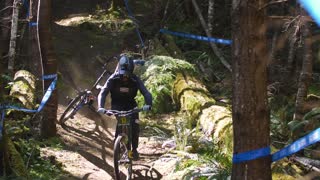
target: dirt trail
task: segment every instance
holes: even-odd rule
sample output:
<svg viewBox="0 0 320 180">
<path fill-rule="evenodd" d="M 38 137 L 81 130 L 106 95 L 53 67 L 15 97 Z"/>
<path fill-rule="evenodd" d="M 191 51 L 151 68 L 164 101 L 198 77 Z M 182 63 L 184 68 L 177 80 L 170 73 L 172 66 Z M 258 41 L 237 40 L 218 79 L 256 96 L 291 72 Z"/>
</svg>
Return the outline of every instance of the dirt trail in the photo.
<svg viewBox="0 0 320 180">
<path fill-rule="evenodd" d="M 71 175 L 63 179 L 79 179 L 102 180 L 106 180 L 113 179 L 113 138 L 115 122 L 112 118 L 102 116 L 84 107 L 74 118 L 67 121 L 65 127 L 58 125 L 58 133 L 66 145 L 64 150 L 59 150 L 48 148 L 42 150 L 43 156 L 55 156 L 56 160 L 57 161 L 62 163 L 64 169 Z M 160 143 L 154 141 L 151 144 L 150 137 L 140 137 L 140 142 L 139 146 L 140 158 L 138 161 L 134 161 L 134 179 L 165 179 L 168 174 L 175 165 L 175 162 L 169 160 L 165 157 L 159 157 L 165 153 L 165 152 Z M 65 108 L 65 106 L 59 105 L 58 116 L 59 118 Z"/>
</svg>

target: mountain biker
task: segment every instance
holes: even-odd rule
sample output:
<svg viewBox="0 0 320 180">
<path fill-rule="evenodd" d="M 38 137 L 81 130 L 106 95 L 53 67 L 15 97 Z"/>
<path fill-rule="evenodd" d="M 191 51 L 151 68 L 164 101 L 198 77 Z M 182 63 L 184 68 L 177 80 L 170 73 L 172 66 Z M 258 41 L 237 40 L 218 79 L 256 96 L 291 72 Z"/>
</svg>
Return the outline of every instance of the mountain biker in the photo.
<svg viewBox="0 0 320 180">
<path fill-rule="evenodd" d="M 101 89 L 98 98 L 98 113 L 105 113 L 104 104 L 105 106 L 105 99 L 110 91 L 111 97 L 111 110 L 120 110 L 125 111 L 130 110 L 136 107 L 137 103 L 135 99 L 138 89 L 144 97 L 145 103 L 146 105 L 143 106 L 143 110 L 151 110 L 152 102 L 152 96 L 143 83 L 140 78 L 133 73 L 134 67 L 134 63 L 133 59 L 125 55 L 120 55 L 120 57 L 116 71 L 110 76 L 104 85 Z M 139 133 L 140 129 L 138 124 L 139 118 L 138 113 L 136 113 L 131 116 L 136 120 L 132 124 L 132 147 L 133 157 L 135 160 L 139 158 L 139 154 L 137 150 L 138 146 L 139 138 Z M 119 129 L 116 127 L 115 140 L 119 133 Z"/>
</svg>

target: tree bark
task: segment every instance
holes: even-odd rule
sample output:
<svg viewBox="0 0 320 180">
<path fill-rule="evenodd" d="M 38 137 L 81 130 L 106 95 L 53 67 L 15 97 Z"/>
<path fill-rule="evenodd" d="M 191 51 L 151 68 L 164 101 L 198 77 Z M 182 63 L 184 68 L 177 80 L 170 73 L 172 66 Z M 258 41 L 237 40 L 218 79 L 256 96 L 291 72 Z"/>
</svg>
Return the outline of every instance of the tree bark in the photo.
<svg viewBox="0 0 320 180">
<path fill-rule="evenodd" d="M 232 108 L 232 112 L 234 139 L 234 154 L 241 153 L 270 146 L 270 139 L 269 135 L 270 131 L 270 121 L 267 97 L 267 63 L 268 61 L 266 35 L 265 37 L 266 27 L 265 14 L 264 10 L 258 8 L 267 3 L 267 0 L 257 0 L 253 1 L 247 0 L 234 0 L 232 10 L 232 38 L 233 42 L 232 47 L 233 93 Z M 231 180 L 245 179 L 250 180 L 271 180 L 271 156 L 266 156 L 257 159 L 238 163 L 233 163 Z"/>
<path fill-rule="evenodd" d="M 30 41 L 28 48 L 28 56 L 27 67 L 30 68 L 31 73 L 35 75 L 37 77 L 41 77 L 43 73 L 42 66 L 40 49 L 40 45 L 39 38 L 37 21 L 38 17 L 37 15 L 38 13 L 38 1 L 40 0 L 30 0 L 29 19 L 29 43 Z M 41 83 L 42 84 L 37 84 L 37 89 L 43 89 L 43 84 Z"/>
<path fill-rule="evenodd" d="M 13 7 L 11 25 L 11 32 L 9 49 L 8 57 L 9 55 L 8 64 L 8 70 L 10 75 L 13 76 L 14 70 L 14 65 L 16 54 L 16 49 L 17 33 L 18 29 L 19 11 L 19 7 L 21 4 L 20 0 L 14 0 Z"/>
<path fill-rule="evenodd" d="M 212 37 L 211 32 L 209 30 L 203 17 L 199 7 L 196 1 L 197 0 L 192 0 L 193 5 L 199 18 L 202 25 L 208 37 Z M 222 53 L 218 48 L 213 42 L 210 42 L 210 45 L 213 50 L 215 54 L 220 60 L 225 67 L 231 72 L 232 70 L 230 65 L 225 59 Z"/>
<path fill-rule="evenodd" d="M 303 58 L 303 62 L 298 84 L 298 89 L 296 97 L 295 108 L 294 119 L 297 120 L 301 120 L 305 112 L 304 108 L 305 101 L 307 97 L 308 89 L 310 83 L 312 78 L 312 69 L 313 65 L 312 58 L 312 46 L 311 48 L 312 43 L 311 36 L 310 27 L 308 22 L 304 21 L 303 24 L 301 28 L 303 41 L 303 53 L 304 51 Z M 303 16 L 307 16 L 307 13 L 303 10 L 302 9 Z"/>
<path fill-rule="evenodd" d="M 51 0 L 39 0 L 40 5 L 39 20 L 38 25 L 39 31 L 39 35 L 41 51 L 42 59 L 43 63 L 44 75 L 57 74 L 57 63 L 53 49 L 51 33 Z M 52 137 L 56 136 L 57 131 L 56 127 L 57 111 L 57 90 L 54 90 L 46 105 L 43 110 L 44 115 L 41 122 L 40 133 L 41 137 L 46 138 Z M 44 80 L 44 89 L 47 90 L 53 80 Z"/>
<path fill-rule="evenodd" d="M 0 73 L 6 74 L 7 70 L 7 55 L 9 50 L 10 38 L 10 20 L 8 19 L 9 20 L 4 20 L 0 21 Z M 4 122 L 2 122 L 2 124 L 0 124 L 3 128 L 0 135 L 1 136 L 0 141 L 0 176 L 3 176 L 5 173 L 5 155 L 7 154 L 7 150 L 5 147 L 5 143 L 3 139 L 4 133 L 3 135 L 4 129 Z M 0 9 L 6 9 L 1 13 L 0 14 L 0 18 L 9 17 L 12 13 L 12 8 L 8 8 L 12 6 L 13 2 L 13 0 L 2 0 L 4 1 L 0 1 Z M 5 86 L 0 86 L 0 99 L 2 102 L 2 98 L 6 93 L 4 87 Z M 3 80 L 4 79 L 0 78 L 0 84 L 4 84 Z M 2 115 L 2 113 L 5 113 L 5 110 L 0 110 L 0 115 Z M 1 123 L 1 119 L 0 122 Z"/>
<path fill-rule="evenodd" d="M 210 33 L 212 33 L 213 27 L 214 11 L 214 1 L 216 0 L 209 0 L 208 9 L 208 29 Z"/>
<path fill-rule="evenodd" d="M 12 13 L 12 8 L 11 8 L 13 4 L 13 0 L 2 0 L 4 1 L 0 1 L 0 7 L 1 9 L 5 9 L 0 15 L 0 17 L 4 19 L 0 21 L 0 72 L 5 73 L 3 72 L 7 72 L 7 61 L 9 48 L 10 40 L 10 19 L 6 19 L 5 21 L 5 17 L 10 17 Z M 0 89 L 0 92 L 3 92 L 3 89 Z"/>
</svg>

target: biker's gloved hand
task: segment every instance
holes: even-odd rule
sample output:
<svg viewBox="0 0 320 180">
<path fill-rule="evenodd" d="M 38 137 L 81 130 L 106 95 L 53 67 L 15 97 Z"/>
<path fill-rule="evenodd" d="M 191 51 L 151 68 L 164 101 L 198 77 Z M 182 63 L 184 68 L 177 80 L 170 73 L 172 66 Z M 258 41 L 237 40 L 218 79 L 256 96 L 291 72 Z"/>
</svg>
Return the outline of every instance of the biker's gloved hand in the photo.
<svg viewBox="0 0 320 180">
<path fill-rule="evenodd" d="M 111 112 L 107 111 L 105 111 L 105 114 L 109 116 L 113 115 Z"/>
<path fill-rule="evenodd" d="M 105 113 L 105 109 L 103 108 L 98 108 L 97 112 L 103 114 Z"/>
<path fill-rule="evenodd" d="M 142 109 L 143 111 L 147 111 L 151 110 L 151 106 L 149 105 L 144 105 Z"/>
</svg>

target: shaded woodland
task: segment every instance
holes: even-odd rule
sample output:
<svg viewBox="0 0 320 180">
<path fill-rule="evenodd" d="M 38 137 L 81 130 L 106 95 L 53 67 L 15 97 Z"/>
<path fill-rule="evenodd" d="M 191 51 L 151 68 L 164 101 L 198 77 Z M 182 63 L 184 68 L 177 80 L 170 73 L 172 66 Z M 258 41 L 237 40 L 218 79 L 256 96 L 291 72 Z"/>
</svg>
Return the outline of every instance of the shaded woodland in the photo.
<svg viewBox="0 0 320 180">
<path fill-rule="evenodd" d="M 123 52 L 146 59 L 146 66 L 135 69 L 154 97 L 154 106 L 151 113 L 143 116 L 147 120 L 163 115 L 174 116 L 172 123 L 174 127 L 159 127 L 164 131 L 169 131 L 179 126 L 190 139 L 181 139 L 181 131 L 172 132 L 177 144 L 176 150 L 203 155 L 219 164 L 218 173 L 186 174 L 182 179 L 198 176 L 205 179 L 215 178 L 248 179 L 287 179 L 300 178 L 309 174 L 320 173 L 320 149 L 319 142 L 277 162 L 272 162 L 270 155 L 239 163 L 232 163 L 232 157 L 236 154 L 267 147 L 274 153 L 298 139 L 319 128 L 320 82 L 320 34 L 320 28 L 296 0 L 275 1 L 261 0 L 227 0 L 223 1 L 209 0 L 145 0 L 129 1 L 129 10 L 124 1 L 80 0 L 76 2 L 69 0 L 44 1 L 40 0 L 1 0 L 0 8 L 0 105 L 2 116 L 0 127 L 0 174 L 4 179 L 9 178 L 23 177 L 27 179 L 40 178 L 41 172 L 36 165 L 53 168 L 43 179 L 50 179 L 63 171 L 59 165 L 51 161 L 44 164 L 40 154 L 41 147 L 52 146 L 59 137 L 57 133 L 58 106 L 65 102 L 65 96 L 71 96 L 75 88 L 89 87 L 95 80 L 106 60 Z M 10 108 L 12 106 L 30 109 L 37 109 L 45 92 L 52 83 L 52 79 L 43 79 L 44 75 L 58 74 L 57 84 L 43 110 L 35 113 L 28 113 Z M 161 28 L 168 30 L 233 41 L 229 45 L 175 36 L 159 32 Z M 184 161 L 184 165 L 176 169 L 188 169 L 188 163 L 198 165 L 193 161 Z M 198 138 L 203 136 L 210 145 L 199 143 Z M 107 68 L 113 71 L 117 62 L 113 60 Z M 139 105 L 143 105 L 143 98 L 138 96 Z M 192 147 L 190 151 L 186 150 L 188 145 Z M 37 143 L 37 147 L 30 146 Z M 130 16 L 131 11 L 135 17 Z"/>
</svg>

